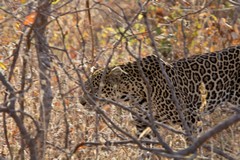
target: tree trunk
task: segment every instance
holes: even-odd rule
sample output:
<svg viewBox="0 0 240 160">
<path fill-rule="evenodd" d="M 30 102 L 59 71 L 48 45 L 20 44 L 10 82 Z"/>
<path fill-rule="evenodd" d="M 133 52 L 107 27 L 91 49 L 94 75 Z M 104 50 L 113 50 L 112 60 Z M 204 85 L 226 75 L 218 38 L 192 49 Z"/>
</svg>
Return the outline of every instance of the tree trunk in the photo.
<svg viewBox="0 0 240 160">
<path fill-rule="evenodd" d="M 40 89 L 40 123 L 41 129 L 40 133 L 38 133 L 37 145 L 39 153 L 38 156 L 39 159 L 44 159 L 45 149 L 46 151 L 46 146 L 47 132 L 50 119 L 50 116 L 52 108 L 52 101 L 53 97 L 51 87 L 51 81 L 50 83 L 51 77 L 50 66 L 51 62 L 49 54 L 49 49 L 47 43 L 47 39 L 45 35 L 45 33 L 47 22 L 48 15 L 50 14 L 50 7 L 51 3 L 47 0 L 38 0 L 38 8 L 36 20 L 34 26 L 34 30 L 36 45 L 35 44 L 38 60 L 39 69 Z"/>
</svg>

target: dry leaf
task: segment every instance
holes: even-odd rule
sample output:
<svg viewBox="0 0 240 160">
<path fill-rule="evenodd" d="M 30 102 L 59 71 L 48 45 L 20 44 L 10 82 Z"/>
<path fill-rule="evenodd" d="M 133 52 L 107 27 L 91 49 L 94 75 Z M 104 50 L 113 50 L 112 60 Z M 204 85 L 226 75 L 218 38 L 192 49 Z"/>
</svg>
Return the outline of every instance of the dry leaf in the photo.
<svg viewBox="0 0 240 160">
<path fill-rule="evenodd" d="M 52 4 L 56 4 L 61 0 L 52 0 L 51 3 Z"/>
<path fill-rule="evenodd" d="M 151 132 L 151 128 L 149 127 L 148 127 L 140 134 L 139 139 L 140 139 Z"/>
<path fill-rule="evenodd" d="M 20 0 L 21 5 L 22 4 L 25 4 L 27 0 Z"/>
<path fill-rule="evenodd" d="M 1 62 L 0 63 L 0 68 L 4 70 L 8 69 L 7 68 L 5 64 Z"/>
<path fill-rule="evenodd" d="M 31 13 L 27 16 L 26 17 L 23 23 L 23 24 L 28 26 L 33 24 L 35 21 L 37 14 L 37 12 L 33 12 Z"/>
</svg>

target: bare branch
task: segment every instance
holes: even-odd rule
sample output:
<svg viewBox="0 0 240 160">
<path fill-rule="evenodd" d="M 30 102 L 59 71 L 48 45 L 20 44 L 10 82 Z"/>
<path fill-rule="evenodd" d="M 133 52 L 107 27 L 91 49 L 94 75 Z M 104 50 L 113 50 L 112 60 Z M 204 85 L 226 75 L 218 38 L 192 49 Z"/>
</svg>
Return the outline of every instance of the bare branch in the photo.
<svg viewBox="0 0 240 160">
<path fill-rule="evenodd" d="M 5 107 L 1 105 L 0 106 L 0 112 L 9 112 L 9 108 Z"/>
<path fill-rule="evenodd" d="M 232 0 L 227 0 L 232 4 L 238 6 L 240 6 L 240 3 L 238 2 L 236 2 Z"/>
<path fill-rule="evenodd" d="M 211 3 L 215 0 L 210 0 L 205 6 L 198 10 L 197 11 L 188 13 L 184 15 L 174 19 L 175 20 L 170 21 L 169 24 L 174 22 L 187 16 L 197 14 L 201 12 L 211 5 Z"/>
<path fill-rule="evenodd" d="M 234 160 L 236 159 L 232 157 L 226 153 L 221 150 L 211 146 L 205 145 L 203 145 L 203 147 L 211 151 L 211 150 L 215 153 L 222 156 L 223 157 L 229 160 Z"/>
<path fill-rule="evenodd" d="M 228 119 L 220 123 L 211 129 L 209 130 L 201 136 L 195 140 L 191 146 L 184 150 L 177 152 L 178 154 L 183 155 L 187 155 L 193 153 L 201 146 L 210 138 L 219 133 L 223 130 L 236 123 L 239 121 L 240 121 L 240 114 L 238 113 L 232 116 Z"/>
<path fill-rule="evenodd" d="M 14 90 L 10 83 L 8 82 L 2 74 L 0 71 L 0 79 L 3 84 L 10 92 L 9 98 L 10 100 L 11 98 L 10 103 L 7 108 L 8 108 L 8 113 L 14 120 L 20 131 L 21 135 L 22 138 L 25 139 L 27 144 L 28 144 L 30 152 L 30 155 L 31 159 L 36 159 L 37 154 L 36 153 L 35 140 L 31 138 L 31 137 L 27 131 L 24 124 L 21 120 L 19 116 L 16 114 L 15 109 L 15 103 L 16 99 L 12 97 L 15 97 Z M 4 110 L 6 110 L 5 108 Z"/>
<path fill-rule="evenodd" d="M 178 97 L 177 99 L 175 88 L 172 83 L 163 65 L 163 63 L 160 59 L 160 55 L 159 55 L 155 41 L 150 29 L 150 26 L 148 21 L 147 14 L 146 12 L 141 13 L 143 14 L 144 21 L 148 32 L 148 34 L 150 38 L 152 46 L 154 50 L 154 53 L 158 56 L 159 60 L 159 64 L 160 64 L 161 71 L 164 77 L 166 78 L 167 84 L 168 85 L 171 92 L 173 102 L 175 105 L 184 128 L 188 136 L 190 136 L 191 135 L 189 127 L 187 124 L 183 114 L 182 109 L 179 102 Z M 140 2 L 139 5 L 141 6 Z M 184 107 L 183 105 L 182 107 Z M 192 137 L 191 138 L 192 140 Z"/>
</svg>

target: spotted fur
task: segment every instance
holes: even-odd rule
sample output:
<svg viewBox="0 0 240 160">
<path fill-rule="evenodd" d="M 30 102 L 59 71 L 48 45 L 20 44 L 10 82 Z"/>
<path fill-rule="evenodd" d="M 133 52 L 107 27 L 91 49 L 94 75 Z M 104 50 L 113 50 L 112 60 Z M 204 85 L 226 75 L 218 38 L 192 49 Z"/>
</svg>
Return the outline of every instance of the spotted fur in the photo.
<svg viewBox="0 0 240 160">
<path fill-rule="evenodd" d="M 170 64 L 166 63 L 154 55 L 149 56 L 140 60 L 109 68 L 104 73 L 104 70 L 99 70 L 93 73 L 89 80 L 85 83 L 86 87 L 90 94 L 93 93 L 98 97 L 110 99 L 119 102 L 127 102 L 134 110 L 138 115 L 147 120 L 148 120 L 149 101 L 148 96 L 150 96 L 153 112 L 154 120 L 161 122 L 182 124 L 176 107 L 172 100 L 171 91 L 165 76 L 163 74 L 160 65 L 162 63 L 171 83 L 173 84 L 175 92 L 185 120 L 190 128 L 194 128 L 194 127 L 199 119 L 199 109 L 202 103 L 201 97 L 201 93 L 199 89 L 200 85 L 204 84 L 207 95 L 206 99 L 207 105 L 205 110 L 211 112 L 216 108 L 216 106 L 226 102 L 230 102 L 237 105 L 240 105 L 240 46 L 230 47 L 220 51 L 198 55 L 178 60 Z M 139 120 L 136 115 L 132 115 L 136 122 L 136 126 L 140 134 L 146 127 L 146 124 Z M 147 88 L 146 79 L 151 89 L 151 93 L 150 94 Z M 86 104 L 86 100 L 82 98 L 82 104 Z"/>
</svg>

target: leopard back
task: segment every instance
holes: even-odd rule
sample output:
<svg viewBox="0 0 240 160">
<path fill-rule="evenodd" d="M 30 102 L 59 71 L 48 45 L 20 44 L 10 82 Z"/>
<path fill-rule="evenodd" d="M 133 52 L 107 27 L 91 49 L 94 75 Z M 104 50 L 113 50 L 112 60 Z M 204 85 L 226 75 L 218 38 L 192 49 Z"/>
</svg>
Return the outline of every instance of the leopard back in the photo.
<svg viewBox="0 0 240 160">
<path fill-rule="evenodd" d="M 110 99 L 117 102 L 123 102 L 128 104 L 134 112 L 133 117 L 135 119 L 137 128 L 140 134 L 144 130 L 147 125 L 138 117 L 141 117 L 147 121 L 149 120 L 149 110 L 150 108 L 156 121 L 167 123 L 175 123 L 182 124 L 176 104 L 172 98 L 172 89 L 176 93 L 180 108 L 183 113 L 185 122 L 186 121 L 190 128 L 194 129 L 201 113 L 199 111 L 203 102 L 203 94 L 201 88 L 202 86 L 206 96 L 205 98 L 206 104 L 204 110 L 211 112 L 216 108 L 216 106 L 226 102 L 230 102 L 237 105 L 240 105 L 240 46 L 230 47 L 220 51 L 193 56 L 178 60 L 170 64 L 166 63 L 156 56 L 152 55 L 134 62 L 130 62 L 122 65 L 112 67 L 95 72 L 85 84 L 88 89 L 90 94 L 94 93 L 95 96 L 102 98 Z M 163 65 L 168 78 L 164 76 L 161 65 Z M 173 84 L 173 88 L 170 89 L 169 83 Z"/>
</svg>

